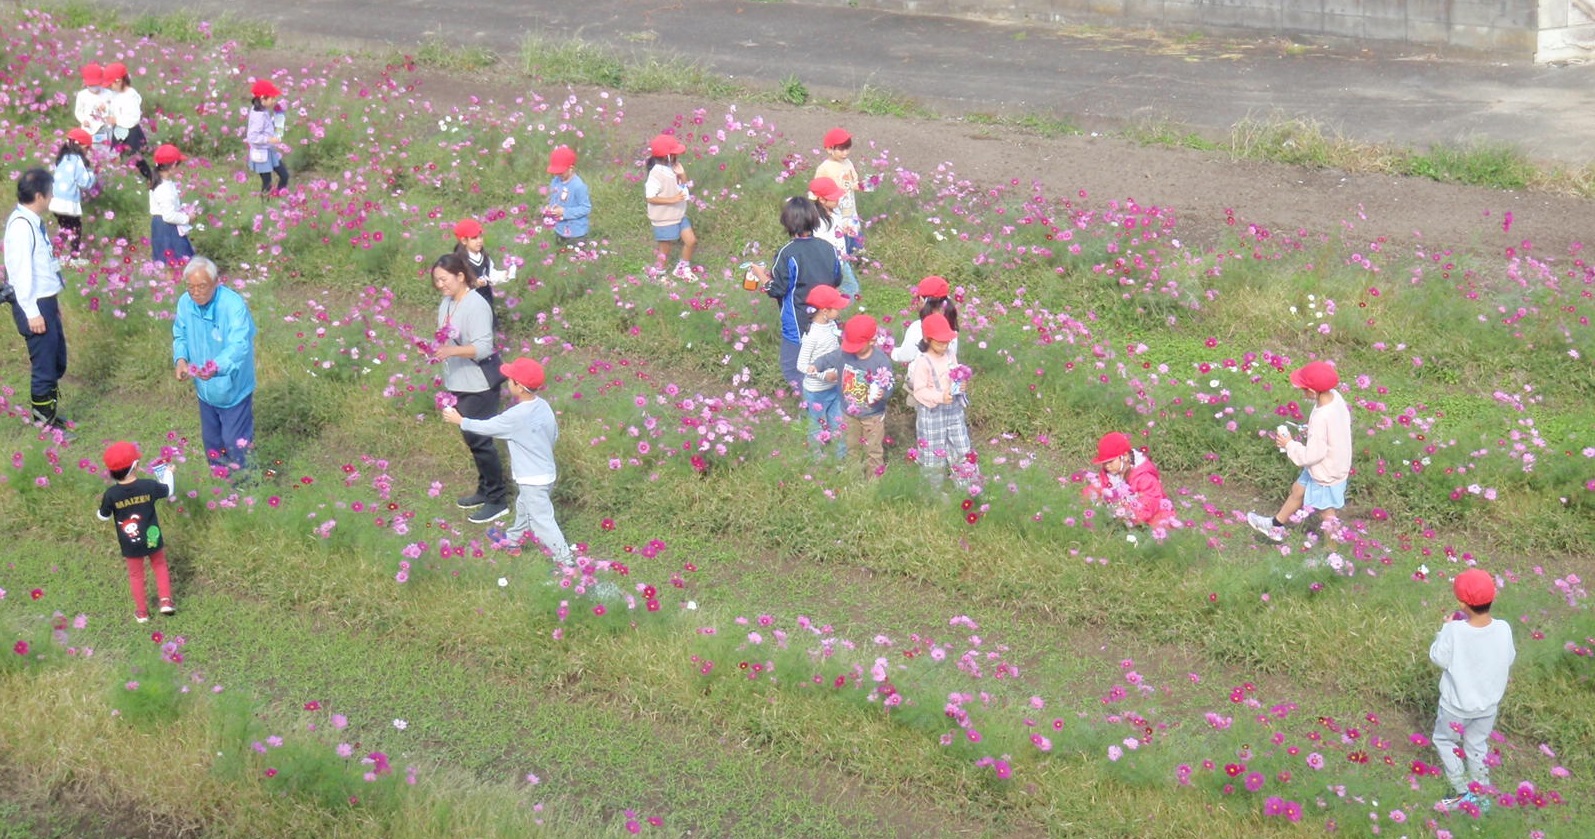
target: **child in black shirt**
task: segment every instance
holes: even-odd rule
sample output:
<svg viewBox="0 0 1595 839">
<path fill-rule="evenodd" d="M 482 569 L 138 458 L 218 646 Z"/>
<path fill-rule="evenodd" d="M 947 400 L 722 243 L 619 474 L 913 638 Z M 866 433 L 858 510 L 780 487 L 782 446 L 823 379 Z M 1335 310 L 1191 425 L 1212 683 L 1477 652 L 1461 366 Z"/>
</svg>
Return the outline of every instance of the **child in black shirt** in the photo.
<svg viewBox="0 0 1595 839">
<path fill-rule="evenodd" d="M 156 579 L 160 613 L 164 615 L 175 614 L 164 548 L 165 544 L 156 513 L 155 500 L 175 497 L 175 477 L 169 465 L 160 464 L 155 471 L 160 480 L 134 478 L 132 473 L 140 457 L 139 449 L 132 443 L 120 441 L 108 446 L 102 458 L 115 484 L 104 492 L 98 514 L 101 521 L 115 519 L 117 533 L 123 556 L 126 560 L 130 586 L 135 604 L 135 620 L 142 624 L 149 620 L 145 583 L 144 560 L 148 557 Z"/>
</svg>

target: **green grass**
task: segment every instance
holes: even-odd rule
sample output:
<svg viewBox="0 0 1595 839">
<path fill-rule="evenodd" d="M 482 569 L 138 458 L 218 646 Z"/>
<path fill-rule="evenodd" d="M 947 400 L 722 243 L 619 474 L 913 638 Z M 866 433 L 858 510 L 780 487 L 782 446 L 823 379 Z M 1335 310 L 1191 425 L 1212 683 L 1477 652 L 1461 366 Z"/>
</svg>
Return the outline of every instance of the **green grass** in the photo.
<svg viewBox="0 0 1595 839">
<path fill-rule="evenodd" d="M 904 118 L 928 118 L 934 116 L 933 112 L 915 99 L 903 93 L 886 88 L 866 84 L 860 88 L 855 97 L 851 101 L 844 103 L 847 109 L 871 115 Z"/>
<path fill-rule="evenodd" d="M 485 47 L 461 45 L 433 38 L 423 42 L 415 51 L 413 55 L 415 61 L 423 66 L 450 73 L 476 73 L 496 67 L 501 60 L 497 53 Z"/>
<path fill-rule="evenodd" d="M 1502 717 L 1507 777 L 1558 789 L 1569 803 L 1543 812 L 1496 812 L 1479 836 L 1569 831 L 1590 818 L 1595 727 L 1583 712 L 1595 673 L 1561 644 L 1595 634 L 1587 602 L 1568 607 L 1549 580 L 1595 571 L 1586 460 L 1595 377 L 1564 350 L 1595 351 L 1551 282 L 1513 283 L 1497 255 L 1385 247 L 1280 233 L 1174 246 L 1149 209 L 1104 219 L 1022 189 L 934 182 L 860 196 L 876 223 L 860 271 L 871 313 L 897 316 L 904 273 L 942 273 L 964 288 L 978 450 L 993 481 L 967 512 L 901 460 L 913 422 L 894 398 L 892 467 L 879 482 L 805 460 L 800 429 L 740 408 L 735 393 L 775 380 L 769 304 L 722 279 L 749 240 L 780 241 L 770 210 L 790 188 L 774 177 L 793 144 L 746 140 L 687 161 L 707 204 L 694 216 L 709 277 L 702 287 L 641 280 L 651 250 L 629 162 L 637 132 L 575 115 L 561 132 L 521 132 L 521 153 L 500 153 L 499 112 L 439 124 L 398 93 L 341 94 L 339 64 L 295 178 L 338 180 L 364 218 L 304 204 L 278 255 L 256 251 L 258 202 L 235 201 L 226 149 L 192 173 L 217 217 L 197 243 L 248 278 L 260 334 L 257 418 L 263 473 L 238 493 L 186 463 L 180 480 L 196 497 L 162 509 L 181 613 L 136 626 L 110 536 L 90 511 L 104 479 L 79 467 L 110 436 L 153 442 L 194 433 L 193 392 L 168 375 L 169 328 L 153 275 L 98 311 L 68 294 L 74 362 L 66 389 L 86 439 L 54 455 L 18 422 L 0 426 L 0 510 L 8 561 L 0 571 L 0 835 L 623 836 L 632 810 L 644 835 L 852 837 L 862 835 L 1241 837 L 1309 835 L 1337 817 L 1341 835 L 1365 835 L 1366 808 L 1335 800 L 1300 828 L 1262 815 L 1259 797 L 1220 792 L 1220 770 L 1178 787 L 1177 766 L 1254 751 L 1270 777 L 1289 768 L 1309 803 L 1330 782 L 1393 806 L 1435 797 L 1432 779 L 1414 794 L 1395 772 L 1345 762 L 1337 736 L 1324 741 L 1337 763 L 1317 775 L 1266 742 L 1319 730 L 1318 717 L 1355 722 L 1388 741 L 1395 764 L 1433 755 L 1405 740 L 1431 723 L 1437 677 L 1422 656 L 1448 592 L 1440 577 L 1449 547 L 1516 577 L 1503 598 L 1522 652 Z M 511 220 L 495 219 L 489 243 L 530 259 L 503 324 L 507 343 L 547 357 L 561 426 L 556 504 L 566 534 L 629 566 L 619 587 L 659 586 L 664 609 L 633 611 L 552 586 L 539 559 L 468 551 L 479 535 L 449 502 L 466 478 L 459 438 L 433 414 L 428 373 L 385 319 L 428 325 L 437 305 L 414 260 L 447 246 L 437 220 L 535 204 L 544 148 L 577 132 L 605 238 L 598 259 L 574 260 L 510 241 Z M 1361 409 L 1353 510 L 1373 540 L 1338 548 L 1361 572 L 1334 574 L 1326 546 L 1265 549 L 1233 523 L 1232 511 L 1275 502 L 1294 472 L 1252 434 L 1290 394 L 1271 366 L 1230 373 L 1220 360 L 1254 351 L 1328 355 L 1374 382 L 1349 391 L 1435 421 L 1426 432 L 1376 428 L 1378 412 Z M 1141 429 L 1186 515 L 1206 526 L 1159 542 L 1105 523 L 1085 528 L 1075 473 L 1105 428 Z M 562 67 L 526 64 L 544 83 L 661 85 L 692 70 L 665 63 L 642 75 L 631 60 L 567 44 Z M 682 399 L 705 400 L 695 411 L 753 431 L 696 471 L 680 452 Z M 1308 126 L 1255 126 L 1247 147 L 1318 163 L 1349 153 Z M 99 236 L 139 238 L 143 190 L 111 171 L 93 223 Z M 1468 474 L 1375 478 L 1373 464 L 1413 458 L 1424 443 Z M 1531 417 L 1547 445 L 1529 472 L 1498 448 Z M 1299 707 L 1288 723 L 1258 723 L 1233 692 Z M 952 693 L 963 693 L 984 740 L 975 745 L 944 714 Z M 1475 479 L 1500 490 L 1497 502 L 1448 500 L 1451 487 Z M 151 630 L 184 640 L 182 667 L 157 661 Z M 871 671 L 878 658 L 910 703 L 888 707 Z M 384 752 L 395 771 L 367 783 L 359 755 Z M 1538 743 L 1556 748 L 1573 777 L 1553 780 Z M 0 342 L 0 367 L 25 370 L 20 341 Z M 423 542 L 406 583 L 394 582 L 406 545 Z M 1492 312 L 1510 305 L 1536 313 L 1507 329 Z M 974 761 L 983 756 L 1012 760 L 1011 782 Z M 799 615 L 839 640 L 825 656 Z M 1113 698 L 1132 672 L 1153 689 Z M 1491 395 L 1495 388 L 1531 399 L 1520 412 Z M 420 384 L 414 396 L 383 396 L 392 382 Z M 954 663 L 977 647 L 978 680 Z M 206 55 L 197 64 L 229 72 L 235 60 Z M 72 654 L 52 642 L 58 610 Z M 462 556 L 440 557 L 441 540 L 468 546 Z M 1119 258 L 1148 266 L 1108 277 Z M 1240 430 L 1209 418 L 1230 407 Z"/>
<path fill-rule="evenodd" d="M 1043 114 L 1031 113 L 1011 115 L 976 113 L 964 116 L 964 121 L 977 125 L 1002 126 L 1043 137 L 1052 138 L 1077 135 L 1082 132 L 1073 122 L 1066 118 Z"/>
<path fill-rule="evenodd" d="M 744 93 L 744 88 L 698 62 L 682 57 L 645 52 L 629 54 L 611 47 L 577 39 L 557 39 L 531 34 L 523 42 L 520 54 L 520 70 L 532 78 L 552 83 L 590 85 L 641 93 L 667 92 L 724 98 Z"/>
</svg>

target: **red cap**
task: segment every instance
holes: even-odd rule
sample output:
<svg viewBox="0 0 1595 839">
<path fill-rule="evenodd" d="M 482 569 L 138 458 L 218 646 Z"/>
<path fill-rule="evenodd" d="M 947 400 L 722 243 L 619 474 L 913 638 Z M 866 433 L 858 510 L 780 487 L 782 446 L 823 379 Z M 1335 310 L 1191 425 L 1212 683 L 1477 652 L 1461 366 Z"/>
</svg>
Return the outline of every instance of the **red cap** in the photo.
<svg viewBox="0 0 1595 839">
<path fill-rule="evenodd" d="M 843 351 L 856 354 L 866 346 L 872 344 L 877 335 L 878 325 L 876 320 L 872 316 L 865 314 L 859 314 L 849 319 L 844 326 L 840 346 Z"/>
<path fill-rule="evenodd" d="M 830 177 L 820 177 L 811 180 L 808 186 L 808 192 L 816 197 L 830 201 L 839 201 L 844 195 L 842 188 Z"/>
<path fill-rule="evenodd" d="M 843 295 L 834 287 L 826 285 L 821 285 L 810 290 L 805 301 L 806 305 L 819 309 L 840 309 L 846 307 L 852 299 Z"/>
<path fill-rule="evenodd" d="M 105 78 L 104 69 L 99 63 L 91 63 L 84 65 L 81 69 L 81 74 L 84 85 L 88 87 L 96 87 L 105 85 Z"/>
<path fill-rule="evenodd" d="M 483 227 L 479 222 L 471 218 L 467 218 L 459 221 L 454 225 L 453 231 L 456 238 L 461 239 L 475 238 L 483 235 Z"/>
<path fill-rule="evenodd" d="M 167 165 L 179 162 L 188 158 L 174 144 L 163 144 L 154 151 L 153 158 L 157 165 Z"/>
<path fill-rule="evenodd" d="M 664 157 L 684 153 L 686 148 L 678 138 L 670 134 L 658 134 L 649 143 L 650 154 L 654 157 Z"/>
<path fill-rule="evenodd" d="M 1455 578 L 1453 586 L 1458 601 L 1471 607 L 1477 607 L 1492 603 L 1496 595 L 1496 587 L 1493 577 L 1487 572 L 1476 567 L 1463 572 Z"/>
<path fill-rule="evenodd" d="M 570 147 L 561 145 L 550 152 L 547 172 L 551 174 L 562 174 L 577 164 L 577 155 Z"/>
<path fill-rule="evenodd" d="M 281 96 L 281 90 L 274 83 L 267 79 L 258 79 L 253 84 L 251 88 L 252 97 L 263 98 Z"/>
<path fill-rule="evenodd" d="M 823 140 L 823 144 L 825 148 L 832 148 L 846 144 L 850 142 L 852 138 L 849 132 L 842 128 L 838 127 L 832 129 L 825 134 Z"/>
<path fill-rule="evenodd" d="M 108 469 L 117 471 L 131 468 L 141 457 L 141 453 L 135 444 L 125 441 L 117 441 L 107 447 L 103 455 L 103 462 Z"/>
<path fill-rule="evenodd" d="M 1099 439 L 1096 456 L 1092 463 L 1101 466 L 1109 461 L 1127 454 L 1132 450 L 1132 444 L 1130 438 L 1122 432 L 1110 432 Z"/>
<path fill-rule="evenodd" d="M 1338 373 L 1332 365 L 1324 361 L 1313 361 L 1294 371 L 1290 375 L 1290 381 L 1293 386 L 1307 388 L 1316 392 L 1322 393 L 1334 390 L 1339 385 L 1339 378 Z"/>
<path fill-rule="evenodd" d="M 86 147 L 92 144 L 92 135 L 85 129 L 80 127 L 71 129 L 67 133 L 67 138 L 72 141 L 82 146 Z"/>
<path fill-rule="evenodd" d="M 958 333 L 952 329 L 947 318 L 941 312 L 935 312 L 921 320 L 922 335 L 927 339 L 945 342 L 950 342 L 956 338 Z"/>
<path fill-rule="evenodd" d="M 947 298 L 951 292 L 947 280 L 939 276 L 931 275 L 923 278 L 914 288 L 915 294 L 922 298 Z"/>
<path fill-rule="evenodd" d="M 118 79 L 124 79 L 128 78 L 128 70 L 124 63 L 117 62 L 105 65 L 103 68 L 103 80 L 106 85 Z"/>
<path fill-rule="evenodd" d="M 545 371 L 541 364 L 530 358 L 522 357 L 515 359 L 509 363 L 501 364 L 499 370 L 505 377 L 522 385 L 531 390 L 539 390 L 545 383 Z"/>
</svg>

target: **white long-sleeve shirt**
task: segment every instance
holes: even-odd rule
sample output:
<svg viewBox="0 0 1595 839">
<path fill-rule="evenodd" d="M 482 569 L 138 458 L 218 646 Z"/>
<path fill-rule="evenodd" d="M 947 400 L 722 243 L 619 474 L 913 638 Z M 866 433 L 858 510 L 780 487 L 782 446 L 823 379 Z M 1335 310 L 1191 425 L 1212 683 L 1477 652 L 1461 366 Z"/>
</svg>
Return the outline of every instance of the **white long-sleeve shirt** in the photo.
<svg viewBox="0 0 1595 839">
<path fill-rule="evenodd" d="M 151 215 L 181 228 L 185 228 L 192 222 L 189 214 L 183 210 L 181 197 L 175 183 L 170 180 L 163 180 L 157 187 L 149 192 L 149 210 Z M 179 231 L 186 236 L 186 228 Z"/>
<path fill-rule="evenodd" d="M 1464 620 L 1447 622 L 1438 632 L 1430 650 L 1431 661 L 1445 671 L 1441 674 L 1439 703 L 1442 710 L 1460 719 L 1473 719 L 1495 714 L 1508 682 L 1510 668 L 1515 660 L 1515 650 L 1510 623 L 1493 618 L 1487 626 L 1477 627 Z"/>
<path fill-rule="evenodd" d="M 27 207 L 18 205 L 7 220 L 4 235 L 4 260 L 8 281 L 12 286 L 16 295 L 16 304 L 29 319 L 40 316 L 38 299 L 58 295 L 63 289 L 59 263 L 54 254 L 51 241 L 42 228 L 40 217 Z"/>
<path fill-rule="evenodd" d="M 823 369 L 814 374 L 808 373 L 808 369 L 816 361 L 838 350 L 840 345 L 838 332 L 834 322 L 821 323 L 816 321 L 811 326 L 801 342 L 797 362 L 798 371 L 803 375 L 802 386 L 803 391 L 818 393 L 838 388 L 838 380 L 827 380 L 824 375 L 827 371 Z"/>
<path fill-rule="evenodd" d="M 142 119 L 142 98 L 140 93 L 132 87 L 128 87 L 113 94 L 110 104 L 111 123 L 124 132 L 138 126 Z"/>
<path fill-rule="evenodd" d="M 894 362 L 908 364 L 918 358 L 921 353 L 918 346 L 923 337 L 922 320 L 915 320 L 906 327 L 902 342 L 893 349 L 891 357 Z M 949 344 L 948 354 L 957 357 L 958 340 L 955 336 Z"/>
<path fill-rule="evenodd" d="M 109 92 L 104 89 L 83 88 L 75 96 L 74 115 L 80 126 L 93 135 L 99 135 L 106 125 L 109 117 Z"/>
</svg>

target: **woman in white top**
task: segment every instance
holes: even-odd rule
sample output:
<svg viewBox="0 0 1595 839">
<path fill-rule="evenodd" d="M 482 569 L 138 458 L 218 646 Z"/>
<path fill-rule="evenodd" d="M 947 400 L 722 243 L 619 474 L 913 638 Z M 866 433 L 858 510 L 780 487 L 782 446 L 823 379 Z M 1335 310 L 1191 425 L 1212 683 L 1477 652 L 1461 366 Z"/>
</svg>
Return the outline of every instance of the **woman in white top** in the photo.
<svg viewBox="0 0 1595 839">
<path fill-rule="evenodd" d="M 192 216 L 184 207 L 177 185 L 171 178 L 177 165 L 186 158 L 175 145 L 165 144 L 156 149 L 154 155 L 156 166 L 150 181 L 149 206 L 151 217 L 151 230 L 150 239 L 152 259 L 170 265 L 182 265 L 195 254 L 187 236 L 192 226 Z"/>
<path fill-rule="evenodd" d="M 919 344 L 923 337 L 923 320 L 932 313 L 941 313 L 946 317 L 954 334 L 950 342 L 950 354 L 956 357 L 958 346 L 958 314 L 956 305 L 950 298 L 950 288 L 948 282 L 940 276 L 925 276 L 914 289 L 915 299 L 920 301 L 919 318 L 907 326 L 902 342 L 892 350 L 891 357 L 894 362 L 905 364 L 912 363 L 920 354 Z"/>
</svg>

